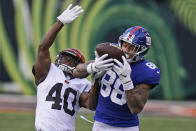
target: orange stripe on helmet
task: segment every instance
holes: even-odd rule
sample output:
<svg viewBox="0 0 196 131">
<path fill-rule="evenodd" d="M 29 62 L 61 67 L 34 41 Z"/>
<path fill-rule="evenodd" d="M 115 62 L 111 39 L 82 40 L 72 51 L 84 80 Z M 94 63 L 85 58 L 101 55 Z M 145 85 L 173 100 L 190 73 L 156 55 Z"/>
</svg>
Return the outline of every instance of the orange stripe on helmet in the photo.
<svg viewBox="0 0 196 131">
<path fill-rule="evenodd" d="M 81 60 L 81 63 L 85 63 L 85 59 L 83 55 L 79 50 L 75 48 L 70 48 L 72 49 L 67 49 L 64 51 L 68 50 L 72 51 L 78 55 Z"/>
</svg>

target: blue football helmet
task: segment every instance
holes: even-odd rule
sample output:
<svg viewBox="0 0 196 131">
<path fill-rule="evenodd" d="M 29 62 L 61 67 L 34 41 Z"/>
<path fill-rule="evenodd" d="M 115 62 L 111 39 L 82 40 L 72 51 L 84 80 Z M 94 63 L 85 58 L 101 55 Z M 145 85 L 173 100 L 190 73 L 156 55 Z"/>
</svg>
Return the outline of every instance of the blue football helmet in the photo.
<svg viewBox="0 0 196 131">
<path fill-rule="evenodd" d="M 151 45 L 151 39 L 150 35 L 146 29 L 142 27 L 138 26 L 133 26 L 135 27 L 128 28 L 119 38 L 119 42 L 118 42 L 120 47 L 122 47 L 122 43 L 123 41 L 128 43 L 134 46 L 135 48 L 134 47 L 135 52 L 133 57 L 128 59 L 127 57 L 127 61 L 130 63 L 135 62 L 142 60 L 143 60 L 147 53 Z"/>
</svg>

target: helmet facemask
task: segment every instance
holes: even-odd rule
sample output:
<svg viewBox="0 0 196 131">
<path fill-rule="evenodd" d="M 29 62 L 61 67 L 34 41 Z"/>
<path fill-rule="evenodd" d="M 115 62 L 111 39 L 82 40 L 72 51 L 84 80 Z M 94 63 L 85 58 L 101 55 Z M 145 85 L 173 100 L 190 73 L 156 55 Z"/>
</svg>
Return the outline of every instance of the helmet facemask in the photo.
<svg viewBox="0 0 196 131">
<path fill-rule="evenodd" d="M 137 45 L 135 46 L 139 46 L 136 53 L 134 53 L 133 57 L 129 59 L 127 59 L 129 63 L 135 62 L 145 59 L 143 58 L 147 55 L 147 51 L 150 49 L 146 47 L 141 45 Z"/>
<path fill-rule="evenodd" d="M 73 72 L 74 68 L 75 69 L 78 64 L 83 63 L 84 63 L 84 59 L 82 54 L 77 52 L 77 53 L 75 52 L 79 50 L 74 49 L 68 49 L 66 50 L 65 50 L 59 53 L 56 58 L 55 65 L 60 69 L 66 74 L 68 74 L 72 76 Z"/>
<path fill-rule="evenodd" d="M 128 52 L 124 51 L 127 61 L 130 63 L 136 62 L 140 60 L 143 60 L 146 55 L 147 52 L 149 48 L 146 47 L 142 45 L 132 44 L 134 43 L 127 43 L 133 46 L 135 48 L 131 49 L 132 50 Z M 131 53 L 132 57 L 130 59 L 129 57 Z M 121 43 L 120 45 L 122 45 Z M 122 49 L 122 46 L 121 47 Z"/>
</svg>

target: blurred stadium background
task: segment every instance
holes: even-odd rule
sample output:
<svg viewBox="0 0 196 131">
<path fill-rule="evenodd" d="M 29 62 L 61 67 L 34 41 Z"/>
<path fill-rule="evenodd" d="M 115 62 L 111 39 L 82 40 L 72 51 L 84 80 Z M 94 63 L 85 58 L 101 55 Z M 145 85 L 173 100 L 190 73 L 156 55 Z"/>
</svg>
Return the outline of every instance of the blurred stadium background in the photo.
<svg viewBox="0 0 196 131">
<path fill-rule="evenodd" d="M 196 45 L 195 43 L 196 39 L 196 0 L 0 0 L 0 119 L 0 130 L 18 130 L 33 130 L 34 126 L 34 112 L 36 100 L 36 88 L 31 70 L 33 64 L 35 60 L 35 56 L 39 42 L 44 34 L 56 20 L 56 17 L 66 8 L 69 3 L 80 4 L 84 9 L 83 14 L 74 22 L 64 27 L 57 37 L 55 43 L 51 49 L 51 56 L 54 61 L 58 51 L 67 48 L 79 48 L 85 56 L 86 60 L 94 59 L 94 52 L 96 44 L 107 41 L 113 42 L 117 42 L 119 37 L 126 28 L 135 25 L 139 25 L 144 27 L 150 32 L 152 39 L 152 47 L 147 57 L 150 60 L 160 67 L 162 76 L 160 85 L 155 88 L 151 91 L 150 98 L 141 116 L 141 130 L 149 131 L 158 130 L 182 130 L 191 131 L 196 129 L 196 69 L 195 71 L 196 63 L 194 56 Z M 84 126 L 89 130 L 92 125 L 77 117 L 77 130 L 83 130 L 78 128 Z M 89 119 L 93 120 L 93 113 L 82 109 L 80 113 L 86 115 Z M 29 126 L 25 126 L 25 122 L 29 122 Z"/>
</svg>

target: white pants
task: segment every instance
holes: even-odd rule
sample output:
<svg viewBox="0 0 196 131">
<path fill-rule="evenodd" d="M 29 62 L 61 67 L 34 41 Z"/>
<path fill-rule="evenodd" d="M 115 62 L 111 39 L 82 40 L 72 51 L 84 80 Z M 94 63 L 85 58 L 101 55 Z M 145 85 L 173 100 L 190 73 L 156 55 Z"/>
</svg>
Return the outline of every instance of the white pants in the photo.
<svg viewBox="0 0 196 131">
<path fill-rule="evenodd" d="M 130 127 L 117 127 L 111 126 L 107 124 L 102 123 L 97 121 L 95 121 L 93 127 L 92 131 L 139 131 L 139 127 L 138 126 Z"/>
</svg>

